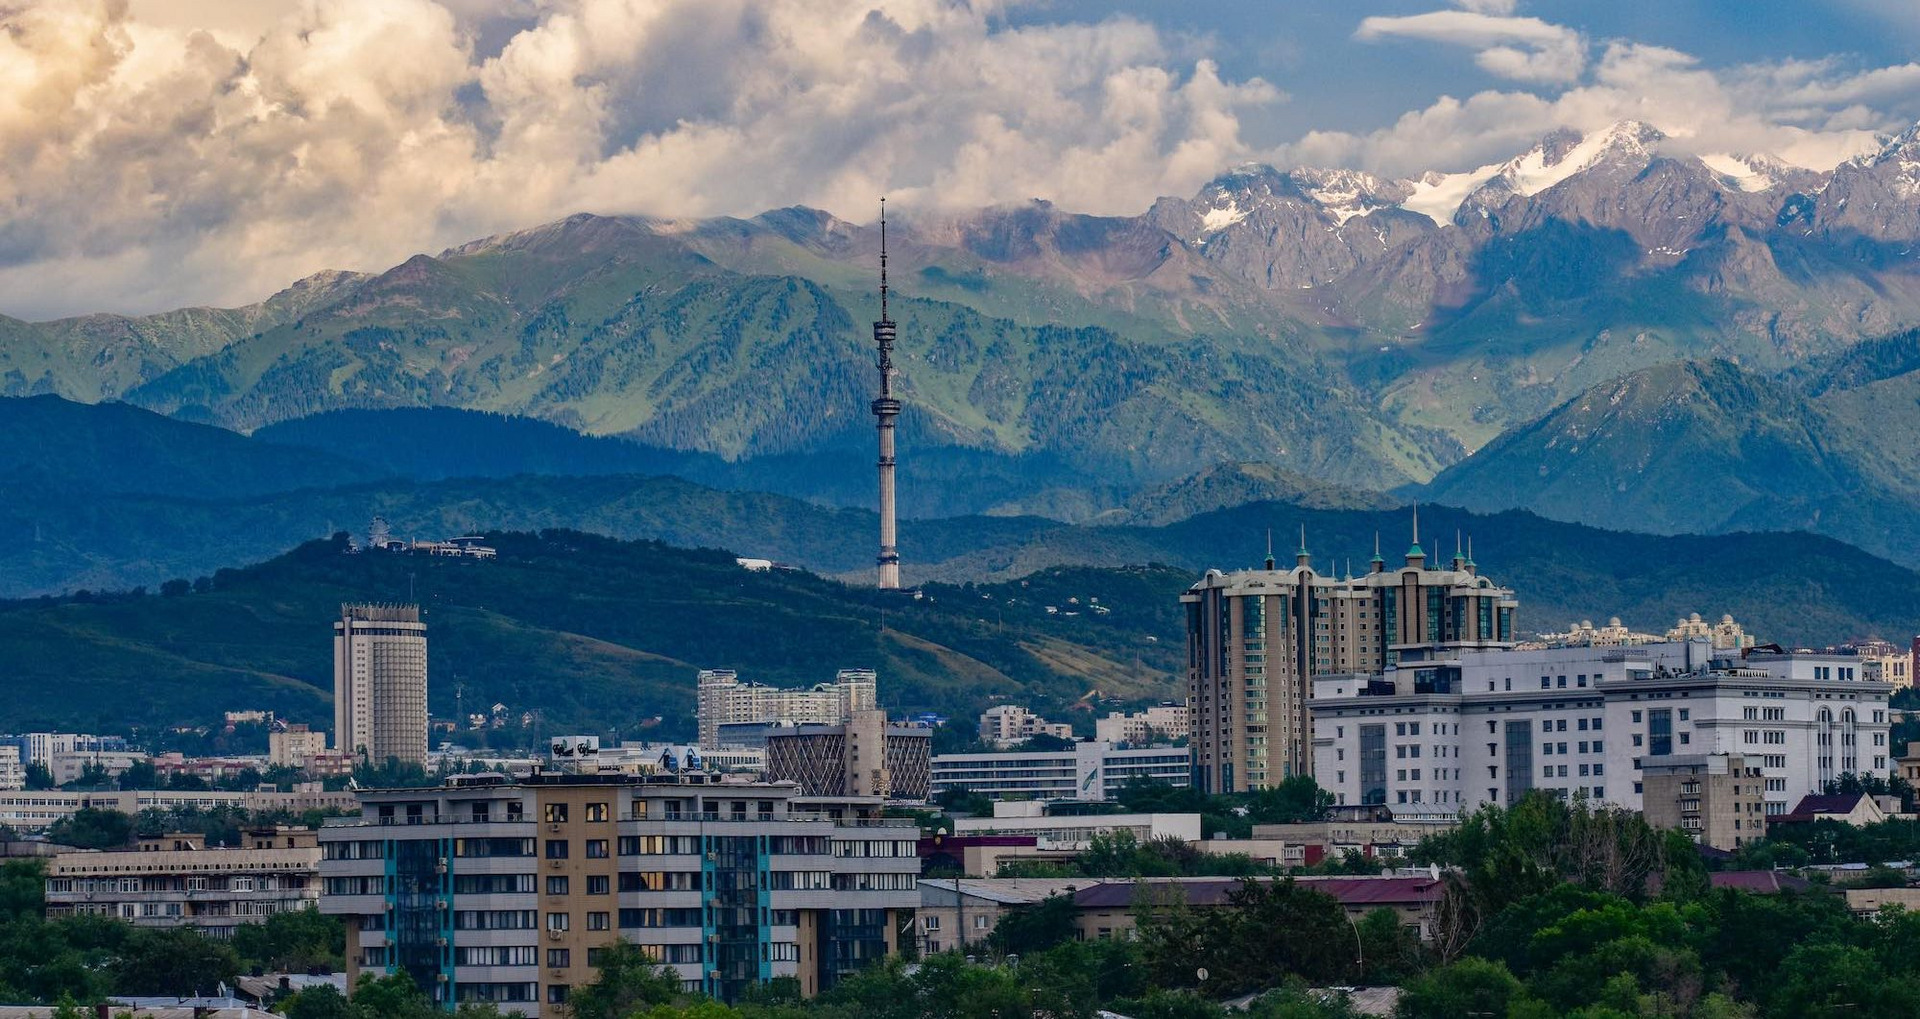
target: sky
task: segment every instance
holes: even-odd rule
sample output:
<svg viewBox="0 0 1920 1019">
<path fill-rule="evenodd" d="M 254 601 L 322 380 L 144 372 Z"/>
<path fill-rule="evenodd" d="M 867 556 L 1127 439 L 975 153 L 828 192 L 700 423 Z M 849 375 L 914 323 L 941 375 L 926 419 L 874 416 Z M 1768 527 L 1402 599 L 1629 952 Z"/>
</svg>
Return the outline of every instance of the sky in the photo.
<svg viewBox="0 0 1920 1019">
<path fill-rule="evenodd" d="M 1353 167 L 1393 176 L 1468 169 L 1515 155 L 1555 128 L 1594 130 L 1629 117 L 1653 123 L 1679 151 L 1763 153 L 1824 170 L 1920 120 L 1920 3 L 1892 0 L 1242 0 L 0 0 L 0 314 L 26 319 L 256 302 L 304 275 L 327 269 L 379 271 L 412 255 L 582 212 L 680 217 L 743 215 L 800 203 L 864 222 L 882 193 L 907 213 L 1046 199 L 1073 211 L 1132 215 L 1164 194 L 1186 195 L 1241 162 Z"/>
</svg>

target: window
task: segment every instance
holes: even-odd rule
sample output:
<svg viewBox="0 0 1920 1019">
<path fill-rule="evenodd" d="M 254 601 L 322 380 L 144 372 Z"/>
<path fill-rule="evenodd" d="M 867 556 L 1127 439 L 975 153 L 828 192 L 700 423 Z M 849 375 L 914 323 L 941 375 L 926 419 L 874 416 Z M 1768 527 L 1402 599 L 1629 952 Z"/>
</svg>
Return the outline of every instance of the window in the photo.
<svg viewBox="0 0 1920 1019">
<path fill-rule="evenodd" d="M 544 815 L 546 823 L 564 823 L 568 821 L 568 804 L 561 802 L 557 803 L 549 803 L 544 805 Z"/>
<path fill-rule="evenodd" d="M 569 856 L 567 840 L 546 840 L 546 859 L 565 859 Z"/>
<path fill-rule="evenodd" d="M 588 803 L 585 809 L 585 820 L 589 822 L 606 822 L 609 818 L 609 805 L 605 803 Z"/>
<path fill-rule="evenodd" d="M 546 955 L 546 965 L 550 968 L 568 968 L 570 964 L 570 949 L 558 948 L 556 949 L 548 949 Z"/>
<path fill-rule="evenodd" d="M 552 1004 L 563 1004 L 567 1001 L 569 988 L 565 985 L 549 984 L 547 988 L 547 1003 Z"/>
<path fill-rule="evenodd" d="M 585 841 L 585 856 L 590 859 L 604 859 L 609 857 L 609 840 L 603 839 L 590 839 Z"/>
<path fill-rule="evenodd" d="M 603 911 L 587 912 L 587 929 L 591 931 L 605 931 L 610 929 L 610 913 Z"/>
<path fill-rule="evenodd" d="M 1635 724 L 1639 724 L 1642 720 L 1642 712 L 1638 710 L 1631 711 L 1631 721 Z"/>
<path fill-rule="evenodd" d="M 546 880 L 546 894 L 552 896 L 563 896 L 569 894 L 569 878 L 565 876 L 549 876 Z"/>
<path fill-rule="evenodd" d="M 570 917 L 568 913 L 562 912 L 549 912 L 546 916 L 546 929 L 550 931 L 566 931 L 570 929 Z"/>
<path fill-rule="evenodd" d="M 591 895 L 606 895 L 610 893 L 610 881 L 607 875 L 593 875 L 587 877 L 586 894 Z"/>
<path fill-rule="evenodd" d="M 988 929 L 990 925 L 990 918 L 983 915 L 976 915 L 973 919 L 973 928 L 977 931 L 983 931 Z"/>
<path fill-rule="evenodd" d="M 923 930 L 927 932 L 939 932 L 941 929 L 941 917 L 930 915 L 926 915 L 922 917 Z"/>
</svg>

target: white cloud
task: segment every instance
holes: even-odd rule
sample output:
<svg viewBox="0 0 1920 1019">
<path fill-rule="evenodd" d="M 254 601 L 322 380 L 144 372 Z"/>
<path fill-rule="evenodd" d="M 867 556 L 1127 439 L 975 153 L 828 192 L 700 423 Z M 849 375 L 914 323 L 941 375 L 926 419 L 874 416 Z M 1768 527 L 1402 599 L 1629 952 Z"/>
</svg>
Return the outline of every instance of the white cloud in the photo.
<svg viewBox="0 0 1920 1019">
<path fill-rule="evenodd" d="M 1555 83 L 1578 80 L 1584 68 L 1586 45 L 1579 32 L 1535 18 L 1498 15 L 1482 12 L 1504 6 L 1510 12 L 1511 4 L 1467 3 L 1468 10 L 1437 11 L 1400 17 L 1368 17 L 1361 22 L 1355 38 L 1370 41 L 1393 37 L 1429 41 L 1477 50 L 1476 63 L 1487 72 L 1517 81 Z"/>
<path fill-rule="evenodd" d="M 1351 166 L 1392 174 L 1465 169 L 1513 155 L 1554 127 L 1596 128 L 1622 118 L 1647 120 L 1698 152 L 1769 152 L 1805 166 L 1828 167 L 1920 115 L 1920 64 L 1874 68 L 1816 59 L 1709 69 L 1684 52 L 1619 39 L 1591 45 L 1572 29 L 1513 14 L 1512 3 L 1483 0 L 1408 18 L 1367 18 L 1357 37 L 1461 47 L 1516 86 L 1431 101 L 1373 132 L 1315 131 L 1277 149 L 1251 150 L 1241 131 L 1249 110 L 1285 99 L 1271 83 L 1224 74 L 1200 37 L 1173 36 L 1139 19 L 1032 24 L 985 0 L 600 0 L 53 0 L 21 6 L 0 0 L 0 312 L 26 317 L 256 300 L 302 275 L 325 268 L 384 269 L 411 254 L 584 211 L 682 216 L 745 214 L 798 203 L 865 220 L 883 191 L 911 211 L 1047 198 L 1078 211 L 1131 214 L 1162 194 L 1184 194 L 1243 159 Z"/>
<path fill-rule="evenodd" d="M 139 0 L 154 17 L 142 21 L 120 0 L 65 0 L 0 15 L 0 311 L 32 317 L 102 308 L 144 309 L 189 302 L 247 302 L 318 268 L 378 269 L 425 250 L 582 211 L 676 215 L 744 214 L 798 202 L 865 219 L 883 190 L 909 209 L 1055 198 L 1090 212 L 1138 211 L 1159 194 L 1188 192 L 1249 152 L 1240 137 L 1240 112 L 1282 96 L 1261 80 L 1226 80 L 1211 61 L 1176 60 L 1157 28 L 1137 20 L 1010 27 L 996 4 L 942 0 L 396 0 L 307 0 L 258 35 L 239 8 L 213 8 L 217 26 L 166 0 Z M 484 37 L 505 18 L 512 29 L 491 44 Z"/>
</svg>

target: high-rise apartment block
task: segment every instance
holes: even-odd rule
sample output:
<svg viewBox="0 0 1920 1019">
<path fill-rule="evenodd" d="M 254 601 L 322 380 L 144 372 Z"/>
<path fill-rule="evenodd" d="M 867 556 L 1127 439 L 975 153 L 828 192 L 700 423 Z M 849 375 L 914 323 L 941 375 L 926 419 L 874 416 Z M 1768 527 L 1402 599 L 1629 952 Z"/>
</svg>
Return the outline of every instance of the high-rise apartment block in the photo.
<svg viewBox="0 0 1920 1019">
<path fill-rule="evenodd" d="M 832 683 L 822 683 L 806 689 L 785 689 L 740 681 L 734 670 L 703 670 L 698 673 L 697 709 L 699 746 L 704 750 L 726 746 L 725 726 L 746 726 L 812 724 L 839 725 L 850 720 L 854 712 L 877 709 L 877 677 L 872 669 L 841 669 Z"/>
<path fill-rule="evenodd" d="M 499 775 L 462 777 L 441 788 L 364 791 L 359 817 L 329 823 L 321 832 L 322 911 L 345 919 L 349 983 L 364 973 L 406 972 L 438 1003 L 492 1002 L 529 1016 L 563 1015 L 571 989 L 595 980 L 601 953 L 619 938 L 637 945 L 678 977 L 685 988 L 731 1002 L 752 985 L 792 976 L 807 996 L 896 951 L 918 905 L 917 829 L 911 819 L 883 818 L 879 799 L 806 799 L 793 784 L 746 782 L 706 773 L 649 776 L 541 774 L 516 782 Z"/>
<path fill-rule="evenodd" d="M 334 622 L 335 747 L 379 764 L 391 759 L 422 765 L 426 761 L 428 730 L 427 695 L 427 630 L 417 605 L 343 604 L 340 619 Z"/>
<path fill-rule="evenodd" d="M 1786 814 L 1800 798 L 1847 773 L 1889 774 L 1889 685 L 1865 680 L 1857 655 L 1717 651 L 1707 639 L 1618 648 L 1579 647 L 1532 650 L 1441 649 L 1415 657 L 1411 652 L 1387 672 L 1316 676 L 1312 700 L 1316 780 L 1342 804 L 1387 804 L 1396 814 L 1472 810 L 1483 804 L 1510 805 L 1534 790 L 1645 810 L 1647 770 L 1698 755 L 1736 755 L 1758 770 L 1765 815 Z"/>
<path fill-rule="evenodd" d="M 1294 567 L 1280 571 L 1269 554 L 1265 569 L 1224 573 L 1213 569 L 1180 597 L 1187 610 L 1187 686 L 1194 786 L 1211 793 L 1237 792 L 1277 785 L 1291 776 L 1313 774 L 1312 723 L 1308 707 L 1313 676 L 1337 673 L 1380 672 L 1413 650 L 1505 648 L 1514 643 L 1515 594 L 1479 574 L 1468 547 L 1456 550 L 1447 568 L 1431 568 L 1419 542 L 1416 516 L 1413 541 L 1402 567 L 1390 570 L 1376 546 L 1367 574 L 1343 578 L 1315 571 L 1303 538 Z"/>
<path fill-rule="evenodd" d="M 1004 704 L 993 706 L 981 714 L 979 721 L 979 734 L 982 741 L 990 745 L 1003 748 L 1039 736 L 1046 736 L 1059 739 L 1073 739 L 1072 727 L 1066 723 L 1052 723 L 1019 705 Z"/>
<path fill-rule="evenodd" d="M 1641 774 L 1643 813 L 1647 822 L 1654 827 L 1680 829 L 1697 843 L 1730 852 L 1766 835 L 1765 776 L 1757 760 L 1734 754 L 1705 754 L 1643 759 Z"/>
</svg>

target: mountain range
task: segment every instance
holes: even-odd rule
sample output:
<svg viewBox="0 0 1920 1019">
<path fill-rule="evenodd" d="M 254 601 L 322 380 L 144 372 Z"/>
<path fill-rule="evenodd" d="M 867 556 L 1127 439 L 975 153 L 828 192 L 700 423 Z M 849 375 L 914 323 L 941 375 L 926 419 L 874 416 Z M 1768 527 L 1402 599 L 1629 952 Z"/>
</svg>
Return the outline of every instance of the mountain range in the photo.
<svg viewBox="0 0 1920 1019">
<path fill-rule="evenodd" d="M 1717 357 L 1769 372 L 1920 324 L 1913 244 L 1920 239 L 1920 136 L 1908 130 L 1876 153 L 1818 173 L 1760 155 L 1690 154 L 1649 126 L 1624 122 L 1591 134 L 1556 133 L 1515 158 L 1470 172 L 1387 180 L 1357 171 L 1244 167 L 1128 218 L 1075 215 L 1044 204 L 912 217 L 898 224 L 895 258 L 905 450 L 949 447 L 1058 461 L 1064 474 L 1122 486 L 1159 484 L 1229 460 L 1262 460 L 1315 479 L 1376 489 L 1425 481 L 1484 444 L 1600 383 L 1671 360 Z M 440 405 L 510 413 L 731 460 L 863 444 L 874 374 L 862 324 L 874 312 L 875 231 L 811 209 L 784 209 L 748 219 L 664 220 L 583 216 L 414 258 L 381 274 L 321 273 L 251 308 L 0 324 L 0 393 L 115 399 L 243 431 L 337 409 Z"/>
<path fill-rule="evenodd" d="M 372 514 L 384 515 L 396 536 L 429 540 L 463 533 L 563 529 L 774 560 L 849 582 L 852 598 L 871 582 L 877 518 L 870 509 L 835 507 L 775 493 L 721 490 L 677 477 L 628 473 L 566 473 L 589 461 L 619 468 L 624 451 L 537 422 L 442 409 L 357 412 L 247 437 L 121 405 L 83 405 L 44 397 L 0 402 L 16 431 L 0 430 L 10 461 L 0 465 L 0 531 L 17 539 L 0 545 L 0 597 L 51 596 L 86 588 L 88 601 L 115 590 L 222 586 L 235 570 L 341 531 L 363 533 Z M 1823 644 L 1871 634 L 1899 640 L 1920 616 L 1920 575 L 1833 540 L 1799 533 L 1661 537 L 1552 521 L 1526 512 L 1475 513 L 1424 504 L 1420 518 L 1430 535 L 1475 537 L 1484 572 L 1519 591 L 1523 629 L 1560 630 L 1575 620 L 1621 616 L 1639 628 L 1661 629 L 1685 613 L 1733 613 L 1756 631 L 1783 642 Z M 909 583 L 1023 585 L 1058 568 L 1118 569 L 1160 563 L 1157 585 L 1140 610 L 1178 630 L 1177 594 L 1205 569 L 1255 566 L 1276 534 L 1284 552 L 1301 527 L 1325 572 L 1363 568 L 1378 540 L 1390 555 L 1407 534 L 1410 512 L 1392 499 L 1307 481 L 1261 464 L 1232 464 L 1136 494 L 1121 508 L 1079 525 L 1038 516 L 972 515 L 904 520 L 900 541 Z M 353 458 L 381 435 L 417 437 L 414 454 L 373 466 Z M 28 439 L 29 435 L 140 435 L 138 472 L 112 444 Z M 367 590 L 357 597 L 394 597 L 392 586 Z M 326 441 L 329 424 L 341 425 L 342 440 Z M 272 574 L 291 583 L 291 565 Z"/>
</svg>

